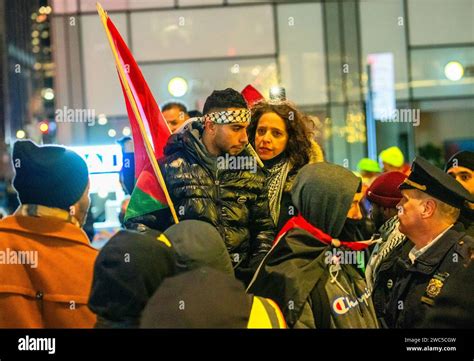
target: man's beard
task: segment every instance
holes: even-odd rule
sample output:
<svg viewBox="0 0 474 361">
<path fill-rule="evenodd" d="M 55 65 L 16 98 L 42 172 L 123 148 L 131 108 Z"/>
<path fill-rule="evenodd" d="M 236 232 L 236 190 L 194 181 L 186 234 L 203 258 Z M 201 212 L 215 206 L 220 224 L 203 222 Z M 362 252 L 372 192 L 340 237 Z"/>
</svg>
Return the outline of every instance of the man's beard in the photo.
<svg viewBox="0 0 474 361">
<path fill-rule="evenodd" d="M 90 202 L 89 202 L 87 207 L 84 205 L 78 204 L 78 209 L 79 207 L 76 218 L 80 224 L 81 228 L 84 226 L 87 220 L 90 207 Z M 77 217 L 77 216 L 79 216 L 81 217 Z"/>
<path fill-rule="evenodd" d="M 217 148 L 219 149 L 220 155 L 228 154 L 232 156 L 238 155 L 239 154 L 243 151 L 244 147 L 243 146 L 239 147 L 235 146 L 228 146 L 217 143 Z"/>
</svg>

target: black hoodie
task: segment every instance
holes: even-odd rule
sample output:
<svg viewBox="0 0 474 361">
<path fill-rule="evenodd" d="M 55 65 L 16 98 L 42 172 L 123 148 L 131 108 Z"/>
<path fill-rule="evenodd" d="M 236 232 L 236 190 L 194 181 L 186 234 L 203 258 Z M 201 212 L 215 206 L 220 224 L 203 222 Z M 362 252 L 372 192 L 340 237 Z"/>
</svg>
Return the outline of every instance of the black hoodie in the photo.
<svg viewBox="0 0 474 361">
<path fill-rule="evenodd" d="M 281 308 L 290 327 L 294 326 L 301 314 L 309 296 L 325 269 L 320 257 L 324 251 L 328 249 L 328 245 L 320 241 L 307 231 L 299 228 L 294 228 L 287 232 L 278 243 L 274 246 L 261 265 L 247 291 L 257 295 L 273 299 Z M 292 190 L 292 201 L 302 216 L 311 224 L 325 233 L 335 238 L 340 234 L 343 227 L 354 196 L 360 186 L 360 179 L 347 169 L 331 163 L 317 163 L 304 166 L 299 172 L 295 180 Z M 327 315 L 319 314 L 321 318 L 315 319 L 316 327 L 321 327 L 322 323 L 328 328 Z M 319 297 L 313 297 L 313 307 L 321 309 L 323 300 Z M 324 288 L 315 292 L 320 294 L 324 293 Z"/>
<path fill-rule="evenodd" d="M 304 218 L 314 226 L 333 237 L 337 238 L 342 230 L 354 197 L 359 187 L 361 180 L 350 171 L 343 167 L 329 163 L 317 163 L 307 165 L 300 170 L 296 178 L 292 191 L 292 200 L 295 206 Z"/>
<path fill-rule="evenodd" d="M 231 261 L 224 243 L 221 236 L 213 226 L 205 222 L 194 220 L 185 220 L 168 228 L 164 233 L 172 245 L 177 257 L 177 266 L 178 272 L 181 272 L 205 266 L 211 267 L 231 276 L 235 276 Z"/>
<path fill-rule="evenodd" d="M 210 267 L 201 267 L 166 279 L 157 291 L 151 298 L 144 311 L 141 321 L 141 328 L 246 328 L 252 306 L 252 296 L 245 294 L 245 289 L 241 282 L 230 276 Z"/>
<path fill-rule="evenodd" d="M 148 300 L 165 278 L 173 275 L 176 271 L 176 258 L 170 244 L 160 241 L 160 233 L 152 230 L 140 233 L 135 231 L 120 231 L 110 239 L 100 252 L 95 262 L 93 282 L 89 302 L 89 307 L 98 317 L 97 328 L 131 328 L 138 327 L 140 315 Z"/>
</svg>

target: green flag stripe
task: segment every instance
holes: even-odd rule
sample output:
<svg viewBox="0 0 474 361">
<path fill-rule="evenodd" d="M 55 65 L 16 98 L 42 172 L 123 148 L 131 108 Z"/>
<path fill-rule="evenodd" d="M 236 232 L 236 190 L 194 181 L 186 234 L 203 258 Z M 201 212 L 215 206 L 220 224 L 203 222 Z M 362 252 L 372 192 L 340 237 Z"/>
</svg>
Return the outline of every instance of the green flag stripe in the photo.
<svg viewBox="0 0 474 361">
<path fill-rule="evenodd" d="M 161 202 L 143 191 L 139 188 L 135 187 L 132 194 L 125 216 L 125 220 L 136 217 L 141 216 L 145 214 L 160 210 L 168 207 L 168 205 Z"/>
</svg>

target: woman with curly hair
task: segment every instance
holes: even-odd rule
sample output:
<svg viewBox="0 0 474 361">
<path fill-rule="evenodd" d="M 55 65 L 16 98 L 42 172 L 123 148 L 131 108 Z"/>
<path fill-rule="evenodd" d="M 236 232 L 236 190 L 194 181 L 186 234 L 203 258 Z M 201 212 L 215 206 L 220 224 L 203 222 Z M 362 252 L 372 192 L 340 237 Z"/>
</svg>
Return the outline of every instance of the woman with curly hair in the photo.
<svg viewBox="0 0 474 361">
<path fill-rule="evenodd" d="M 287 101 L 277 102 L 260 101 L 253 106 L 251 122 L 247 130 L 249 139 L 269 173 L 267 181 L 270 210 L 278 232 L 291 217 L 295 215 L 290 193 L 292 183 L 299 169 L 309 163 L 314 163 L 324 161 L 321 148 L 313 139 L 312 129 L 313 123 L 310 117 L 297 110 L 295 106 Z"/>
</svg>

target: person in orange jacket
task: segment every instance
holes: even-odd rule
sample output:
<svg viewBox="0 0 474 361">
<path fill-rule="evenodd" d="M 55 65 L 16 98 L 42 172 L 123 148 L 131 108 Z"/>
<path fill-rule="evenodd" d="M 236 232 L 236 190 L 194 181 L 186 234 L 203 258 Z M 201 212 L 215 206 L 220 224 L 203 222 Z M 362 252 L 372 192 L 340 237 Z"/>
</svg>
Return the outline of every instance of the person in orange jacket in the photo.
<svg viewBox="0 0 474 361">
<path fill-rule="evenodd" d="M 90 245 L 87 236 L 82 229 L 90 203 L 89 196 L 89 176 L 86 163 L 79 155 L 63 147 L 55 146 L 38 146 L 30 141 L 18 141 L 14 144 L 12 161 L 16 172 L 14 183 L 21 204 L 14 214 L 0 220 L 0 328 L 89 328 L 94 326 L 97 317 L 86 307 L 92 282 L 94 262 L 98 252 Z"/>
</svg>

